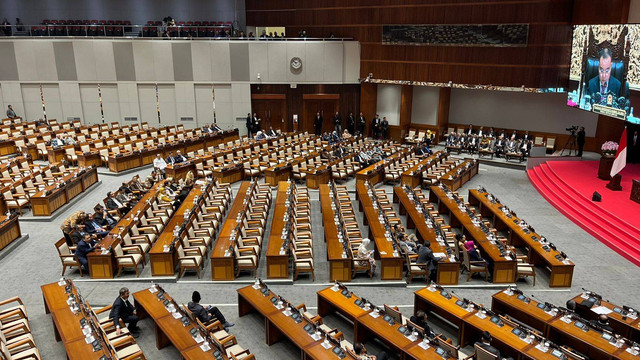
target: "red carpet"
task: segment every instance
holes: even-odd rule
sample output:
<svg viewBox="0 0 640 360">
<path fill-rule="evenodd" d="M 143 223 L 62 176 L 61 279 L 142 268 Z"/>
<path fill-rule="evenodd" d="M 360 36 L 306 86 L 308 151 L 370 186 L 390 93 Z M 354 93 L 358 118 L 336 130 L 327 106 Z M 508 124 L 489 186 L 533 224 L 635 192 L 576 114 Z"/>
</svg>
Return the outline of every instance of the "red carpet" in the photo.
<svg viewBox="0 0 640 360">
<path fill-rule="evenodd" d="M 597 178 L 598 161 L 550 161 L 527 171 L 529 178 L 534 187 L 556 208 L 575 223 L 627 259 L 640 266 L 640 204 L 633 202 L 629 199 L 632 179 L 640 179 L 640 165 L 628 165 L 622 172 L 622 191 L 615 192 L 606 188 L 607 181 L 601 180 Z M 602 196 L 602 202 L 597 203 L 590 200 L 594 191 L 598 191 Z"/>
</svg>

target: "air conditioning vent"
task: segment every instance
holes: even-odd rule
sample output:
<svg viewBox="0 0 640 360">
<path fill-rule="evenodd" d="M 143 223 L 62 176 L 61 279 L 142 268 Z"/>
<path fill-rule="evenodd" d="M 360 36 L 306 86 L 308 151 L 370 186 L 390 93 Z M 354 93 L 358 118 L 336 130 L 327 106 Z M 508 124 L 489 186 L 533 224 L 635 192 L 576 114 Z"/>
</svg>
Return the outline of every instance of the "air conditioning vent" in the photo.
<svg viewBox="0 0 640 360">
<path fill-rule="evenodd" d="M 180 121 L 184 122 L 185 121 L 194 121 L 194 118 L 192 117 L 180 117 Z"/>
<path fill-rule="evenodd" d="M 138 120 L 138 118 L 136 117 L 124 117 L 124 121 L 135 122 L 139 121 Z"/>
</svg>

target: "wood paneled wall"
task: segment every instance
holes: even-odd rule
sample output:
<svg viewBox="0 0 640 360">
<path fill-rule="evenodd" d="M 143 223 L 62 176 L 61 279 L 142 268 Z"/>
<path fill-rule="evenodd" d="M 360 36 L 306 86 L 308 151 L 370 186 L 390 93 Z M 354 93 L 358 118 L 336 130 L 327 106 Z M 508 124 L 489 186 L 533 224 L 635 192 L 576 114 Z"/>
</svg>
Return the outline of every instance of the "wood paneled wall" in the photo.
<svg viewBox="0 0 640 360">
<path fill-rule="evenodd" d="M 281 127 L 285 131 L 293 131 L 293 115 L 297 113 L 299 121 L 298 127 L 300 131 L 308 130 L 312 131 L 313 127 L 312 119 L 305 112 L 310 113 L 324 109 L 324 121 L 323 130 L 333 130 L 333 113 L 328 113 L 334 109 L 334 105 L 337 101 L 337 108 L 343 118 L 343 126 L 346 126 L 346 118 L 351 111 L 356 117 L 360 109 L 360 84 L 300 85 L 293 89 L 289 84 L 251 84 L 252 108 L 259 113 L 260 109 L 279 108 L 283 98 L 285 103 L 285 120 Z M 259 117 L 266 121 L 265 114 L 257 113 Z M 263 127 L 267 128 L 269 124 L 265 123 Z"/>
<path fill-rule="evenodd" d="M 286 26 L 288 34 L 296 34 L 303 29 L 312 37 L 328 37 L 332 32 L 335 36 L 353 38 L 361 42 L 361 78 L 372 72 L 374 77 L 383 79 L 449 82 L 468 84 L 488 84 L 510 86 L 553 87 L 565 87 L 568 74 L 571 42 L 572 0 L 499 0 L 489 1 L 447 0 L 432 1 L 404 0 L 358 0 L 346 2 L 335 0 L 303 0 L 295 2 L 279 1 L 246 0 L 247 25 Z M 529 44 L 525 47 L 500 47 L 418 46 L 382 45 L 382 25 L 387 24 L 491 24 L 495 23 L 530 23 Z"/>
</svg>

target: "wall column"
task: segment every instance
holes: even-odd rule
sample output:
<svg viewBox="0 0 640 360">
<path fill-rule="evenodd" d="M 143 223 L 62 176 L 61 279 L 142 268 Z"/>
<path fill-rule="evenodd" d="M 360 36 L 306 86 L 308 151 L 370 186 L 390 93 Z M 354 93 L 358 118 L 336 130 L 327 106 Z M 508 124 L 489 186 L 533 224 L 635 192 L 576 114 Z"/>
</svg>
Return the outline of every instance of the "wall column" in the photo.
<svg viewBox="0 0 640 360">
<path fill-rule="evenodd" d="M 451 94 L 451 87 L 444 87 L 440 88 L 438 109 L 437 120 L 438 134 L 439 140 L 443 137 L 447 130 L 448 126 L 449 118 L 449 114 Z"/>
<path fill-rule="evenodd" d="M 409 85 L 401 85 L 401 104 L 400 113 L 399 130 L 395 132 L 390 132 L 391 138 L 401 142 L 404 137 L 408 131 L 409 126 L 411 122 L 412 112 L 413 86 Z"/>
<path fill-rule="evenodd" d="M 360 109 L 360 113 L 361 111 L 366 120 L 366 124 L 365 133 L 367 136 L 371 136 L 371 120 L 375 117 L 377 109 L 377 84 L 371 83 L 361 83 Z M 359 112 L 358 114 L 354 114 L 356 118 L 356 122 L 359 117 Z"/>
</svg>

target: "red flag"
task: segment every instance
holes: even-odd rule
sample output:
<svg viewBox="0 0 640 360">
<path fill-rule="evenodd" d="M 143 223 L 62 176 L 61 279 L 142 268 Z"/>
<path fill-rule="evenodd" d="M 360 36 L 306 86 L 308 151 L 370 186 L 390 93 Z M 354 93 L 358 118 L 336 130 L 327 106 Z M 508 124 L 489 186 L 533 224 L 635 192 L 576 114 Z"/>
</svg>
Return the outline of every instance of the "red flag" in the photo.
<svg viewBox="0 0 640 360">
<path fill-rule="evenodd" d="M 614 162 L 611 170 L 610 175 L 612 177 L 619 173 L 626 166 L 627 150 L 627 133 L 626 128 L 623 131 L 622 135 Z"/>
</svg>

